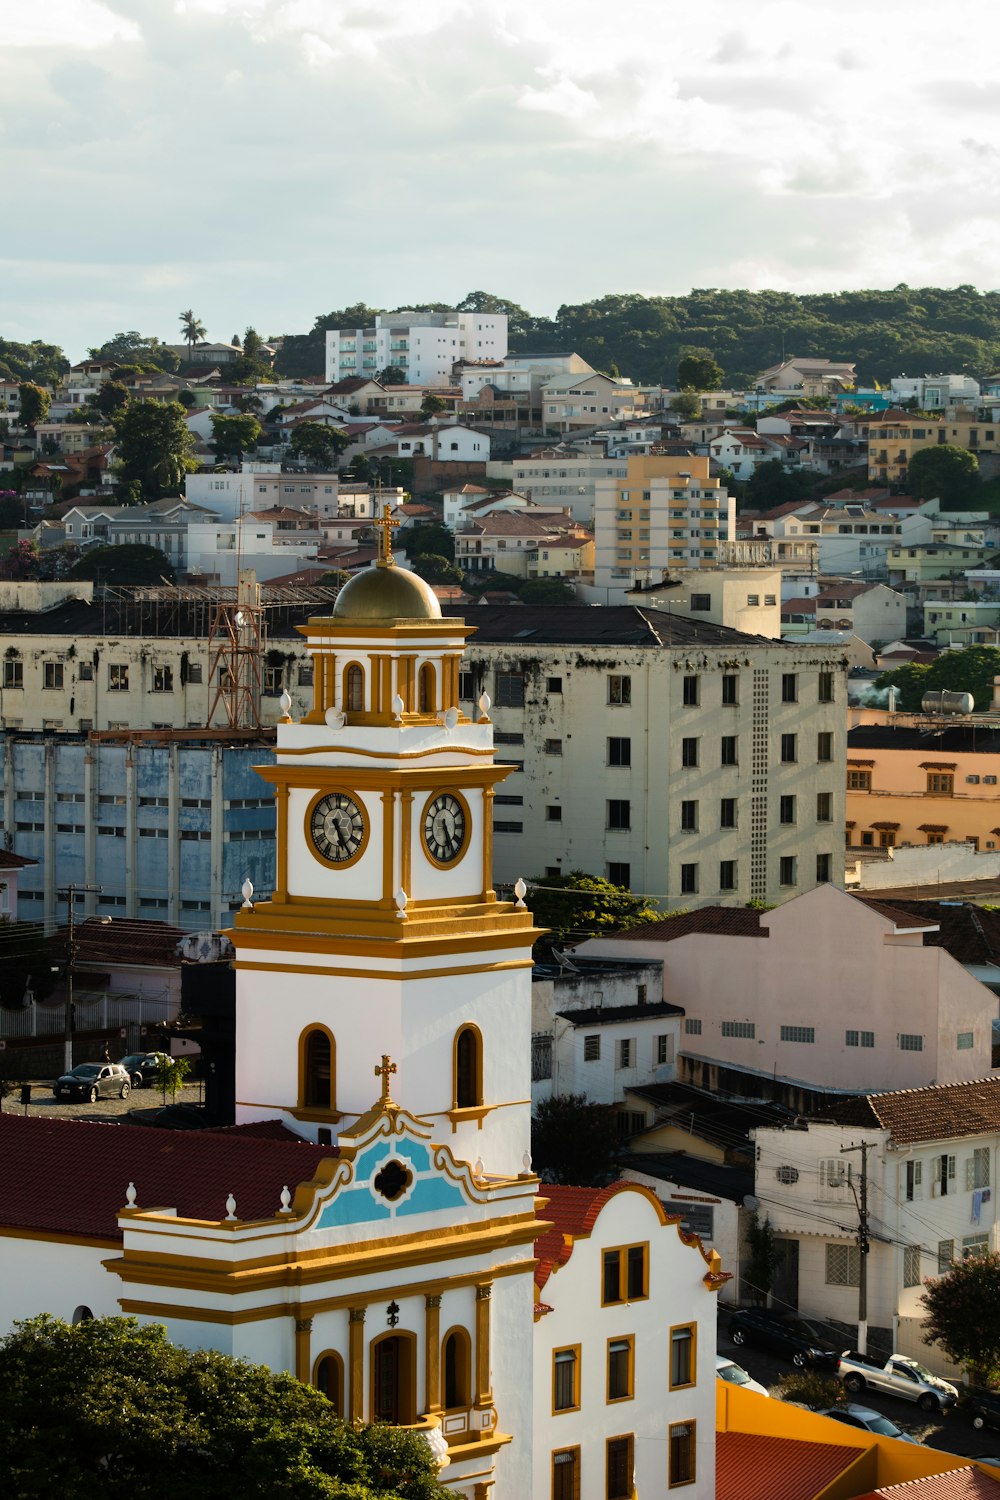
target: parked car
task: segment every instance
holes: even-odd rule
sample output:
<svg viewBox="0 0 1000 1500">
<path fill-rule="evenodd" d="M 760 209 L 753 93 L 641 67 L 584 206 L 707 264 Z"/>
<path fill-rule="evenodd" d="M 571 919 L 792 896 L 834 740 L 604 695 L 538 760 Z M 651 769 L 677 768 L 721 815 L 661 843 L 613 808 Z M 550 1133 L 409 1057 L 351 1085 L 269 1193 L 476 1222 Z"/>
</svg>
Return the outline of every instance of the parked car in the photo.
<svg viewBox="0 0 1000 1500">
<path fill-rule="evenodd" d="M 158 1052 L 128 1054 L 120 1060 L 120 1064 L 129 1074 L 133 1088 L 140 1088 L 154 1082 L 162 1054 Z"/>
<path fill-rule="evenodd" d="M 128 1098 L 131 1088 L 131 1079 L 127 1070 L 119 1063 L 82 1063 L 73 1068 L 71 1072 L 62 1075 L 53 1083 L 53 1094 L 58 1099 L 87 1099 L 93 1104 L 100 1097 L 116 1096 L 122 1099 Z"/>
<path fill-rule="evenodd" d="M 962 1409 L 976 1430 L 981 1430 L 987 1427 L 1000 1430 L 1000 1391 L 991 1389 L 973 1387 L 963 1394 L 961 1401 Z"/>
<path fill-rule="evenodd" d="M 780 1314 L 761 1309 L 740 1309 L 732 1315 L 729 1325 L 729 1335 L 735 1345 L 753 1344 L 789 1358 L 795 1367 L 802 1368 L 810 1365 L 820 1369 L 837 1371 L 839 1363 L 839 1353 L 830 1339 L 811 1323 L 794 1315 Z"/>
<path fill-rule="evenodd" d="M 893 1354 L 884 1363 L 870 1356 L 853 1351 L 845 1351 L 840 1362 L 839 1374 L 847 1390 L 856 1393 L 868 1388 L 878 1390 L 916 1403 L 921 1410 L 928 1412 L 945 1411 L 954 1406 L 958 1398 L 958 1392 L 955 1386 L 935 1376 L 925 1367 L 918 1362 L 905 1356 Z"/>
<path fill-rule="evenodd" d="M 915 1445 L 919 1441 L 878 1412 L 865 1406 L 854 1404 L 847 1404 L 846 1406 L 828 1409 L 820 1413 L 843 1424 L 862 1429 L 877 1435 L 889 1437 Z"/>
<path fill-rule="evenodd" d="M 716 1355 L 716 1378 L 730 1384 L 754 1391 L 765 1396 L 771 1395 L 767 1388 L 752 1378 L 742 1366 L 724 1356 Z"/>
</svg>

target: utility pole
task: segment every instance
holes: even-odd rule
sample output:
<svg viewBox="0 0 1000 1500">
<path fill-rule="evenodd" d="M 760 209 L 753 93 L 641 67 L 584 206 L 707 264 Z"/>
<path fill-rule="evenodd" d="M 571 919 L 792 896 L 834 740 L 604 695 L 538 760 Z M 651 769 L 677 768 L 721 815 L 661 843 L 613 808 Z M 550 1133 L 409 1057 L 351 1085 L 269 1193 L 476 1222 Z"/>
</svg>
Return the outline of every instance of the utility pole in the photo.
<svg viewBox="0 0 1000 1500">
<path fill-rule="evenodd" d="M 58 891 L 59 896 L 66 895 L 68 907 L 68 925 L 66 990 L 64 1026 L 64 1072 L 71 1072 L 73 1065 L 74 997 L 74 980 L 77 945 L 75 922 L 75 903 L 77 894 L 101 894 L 102 885 L 72 883 Z"/>
<path fill-rule="evenodd" d="M 850 1184 L 857 1205 L 859 1220 L 857 1240 L 859 1251 L 859 1277 L 858 1352 L 867 1355 L 867 1324 L 868 1320 L 867 1297 L 867 1258 L 870 1247 L 868 1208 L 868 1173 L 867 1166 L 868 1152 L 875 1149 L 875 1143 L 863 1142 L 857 1145 L 841 1146 L 841 1153 L 846 1154 L 861 1152 L 860 1191 L 855 1190 L 852 1180 Z"/>
</svg>

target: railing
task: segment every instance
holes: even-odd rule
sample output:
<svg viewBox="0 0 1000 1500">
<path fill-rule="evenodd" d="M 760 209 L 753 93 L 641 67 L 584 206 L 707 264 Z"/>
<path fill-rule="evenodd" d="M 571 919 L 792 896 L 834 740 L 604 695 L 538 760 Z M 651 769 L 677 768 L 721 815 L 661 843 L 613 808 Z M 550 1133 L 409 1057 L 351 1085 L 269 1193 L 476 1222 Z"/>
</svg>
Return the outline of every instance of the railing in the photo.
<svg viewBox="0 0 1000 1500">
<path fill-rule="evenodd" d="M 74 996 L 74 1030 L 78 1032 L 101 1031 L 108 1032 L 132 1025 L 149 1025 L 172 1020 L 178 1011 L 178 1000 L 168 997 L 165 992 L 157 996 L 146 996 L 133 992 L 88 992 L 77 989 Z M 62 1000 L 54 1003 L 30 1001 L 22 1010 L 0 1009 L 0 1037 L 7 1041 L 48 1036 L 63 1036 L 65 1027 L 65 1006 Z"/>
</svg>

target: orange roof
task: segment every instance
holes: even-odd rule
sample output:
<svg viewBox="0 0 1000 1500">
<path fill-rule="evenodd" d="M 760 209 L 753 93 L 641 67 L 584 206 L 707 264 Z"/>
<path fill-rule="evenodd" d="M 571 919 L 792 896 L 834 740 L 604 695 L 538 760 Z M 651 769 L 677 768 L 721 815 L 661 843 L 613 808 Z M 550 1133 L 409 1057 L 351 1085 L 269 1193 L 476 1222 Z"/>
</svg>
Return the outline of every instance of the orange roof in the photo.
<svg viewBox="0 0 1000 1500">
<path fill-rule="evenodd" d="M 996 1500 L 1000 1493 L 1000 1480 L 990 1477 L 983 1471 L 967 1467 L 874 1490 L 862 1495 L 860 1500 L 910 1500 Z"/>
<path fill-rule="evenodd" d="M 865 1450 L 861 1448 L 728 1431 L 718 1433 L 716 1441 L 716 1500 L 812 1500 L 858 1459 Z"/>
<path fill-rule="evenodd" d="M 589 1235 L 601 1210 L 611 1197 L 631 1186 L 627 1183 L 620 1182 L 603 1189 L 550 1185 L 542 1185 L 546 1202 L 540 1216 L 554 1225 L 535 1241 L 536 1266 L 535 1281 L 539 1289 L 543 1287 L 552 1271 L 566 1263 L 572 1255 L 573 1239 Z"/>
</svg>

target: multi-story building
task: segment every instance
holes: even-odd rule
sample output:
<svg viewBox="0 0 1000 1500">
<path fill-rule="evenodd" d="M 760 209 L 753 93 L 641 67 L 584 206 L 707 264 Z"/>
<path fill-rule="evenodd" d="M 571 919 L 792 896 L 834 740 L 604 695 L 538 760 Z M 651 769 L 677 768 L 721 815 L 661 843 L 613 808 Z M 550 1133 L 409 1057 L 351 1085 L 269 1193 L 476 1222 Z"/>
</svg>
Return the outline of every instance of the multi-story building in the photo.
<svg viewBox="0 0 1000 1500">
<path fill-rule="evenodd" d="M 239 471 L 187 475 L 186 500 L 210 510 L 220 521 L 232 522 L 237 516 L 279 505 L 309 510 L 322 517 L 339 515 L 346 505 L 355 514 L 357 496 L 369 496 L 369 503 L 363 514 L 370 516 L 374 514 L 369 487 L 331 473 L 297 473 L 284 470 L 279 462 L 244 461 Z M 395 505 L 405 497 L 400 487 L 387 488 L 383 493 L 384 499 Z"/>
<path fill-rule="evenodd" d="M 753 635 L 777 639 L 781 636 L 781 568 L 762 561 L 756 565 L 673 569 L 662 580 L 629 593 L 629 603 L 679 614 Z M 730 544 L 750 551 L 754 544 Z"/>
<path fill-rule="evenodd" d="M 597 428 L 611 421 L 632 416 L 646 405 L 647 393 L 628 382 L 593 371 L 590 375 L 559 376 L 547 382 L 541 393 L 543 424 L 548 429 L 566 433 L 581 429 Z"/>
<path fill-rule="evenodd" d="M 708 458 L 687 454 L 680 456 L 657 454 L 628 458 L 624 478 L 600 480 L 595 487 L 595 586 L 619 592 L 662 575 L 664 571 L 677 566 L 711 566 L 719 560 L 720 544 L 735 538 L 735 501 L 710 473 Z"/>
<path fill-rule="evenodd" d="M 453 365 L 458 361 L 503 359 L 507 352 L 508 319 L 506 315 L 450 311 L 411 310 L 377 315 L 373 328 L 328 330 L 326 337 L 326 378 L 330 383 L 354 377 L 373 378 L 380 371 L 391 366 L 401 368 L 412 385 L 446 386 L 451 383 Z"/>
<path fill-rule="evenodd" d="M 1000 462 L 1000 424 L 972 417 L 903 415 L 898 413 L 875 414 L 858 419 L 858 428 L 868 440 L 868 477 L 873 482 L 881 481 L 897 485 L 905 485 L 909 463 L 914 453 L 941 443 L 968 449 L 979 456 L 981 470 L 986 478 L 995 473 Z"/>
<path fill-rule="evenodd" d="M 466 520 L 455 534 L 455 561 L 457 566 L 468 572 L 496 571 L 520 578 L 592 575 L 594 563 L 594 539 L 566 518 L 561 524 L 549 517 L 539 518 L 533 509 L 511 511 L 497 510 L 480 518 Z"/>
<path fill-rule="evenodd" d="M 630 607 L 507 608 L 478 606 L 463 663 L 461 698 L 471 713 L 482 692 L 489 694 L 499 755 L 513 770 L 496 794 L 495 869 L 501 881 L 581 869 L 610 878 L 665 905 L 689 907 L 724 901 L 778 900 L 842 877 L 841 839 L 846 723 L 846 678 L 841 649 L 762 639 L 678 615 Z"/>
<path fill-rule="evenodd" d="M 524 494 L 539 504 L 555 504 L 569 508 L 574 520 L 593 526 L 598 483 L 625 479 L 627 472 L 627 460 L 623 458 L 610 458 L 559 447 L 537 450 L 527 457 L 515 457 L 511 462 L 496 462 L 487 465 L 487 477 L 505 479 L 514 491 Z"/>
<path fill-rule="evenodd" d="M 898 544 L 903 533 L 903 522 L 898 515 L 871 508 L 863 503 L 829 506 L 817 505 L 800 513 L 792 513 L 776 518 L 768 524 L 774 538 L 791 540 L 806 539 L 817 543 L 819 564 L 823 572 L 836 575 L 859 572 L 868 577 L 884 578 L 887 574 L 887 558 L 891 549 Z"/>
</svg>

